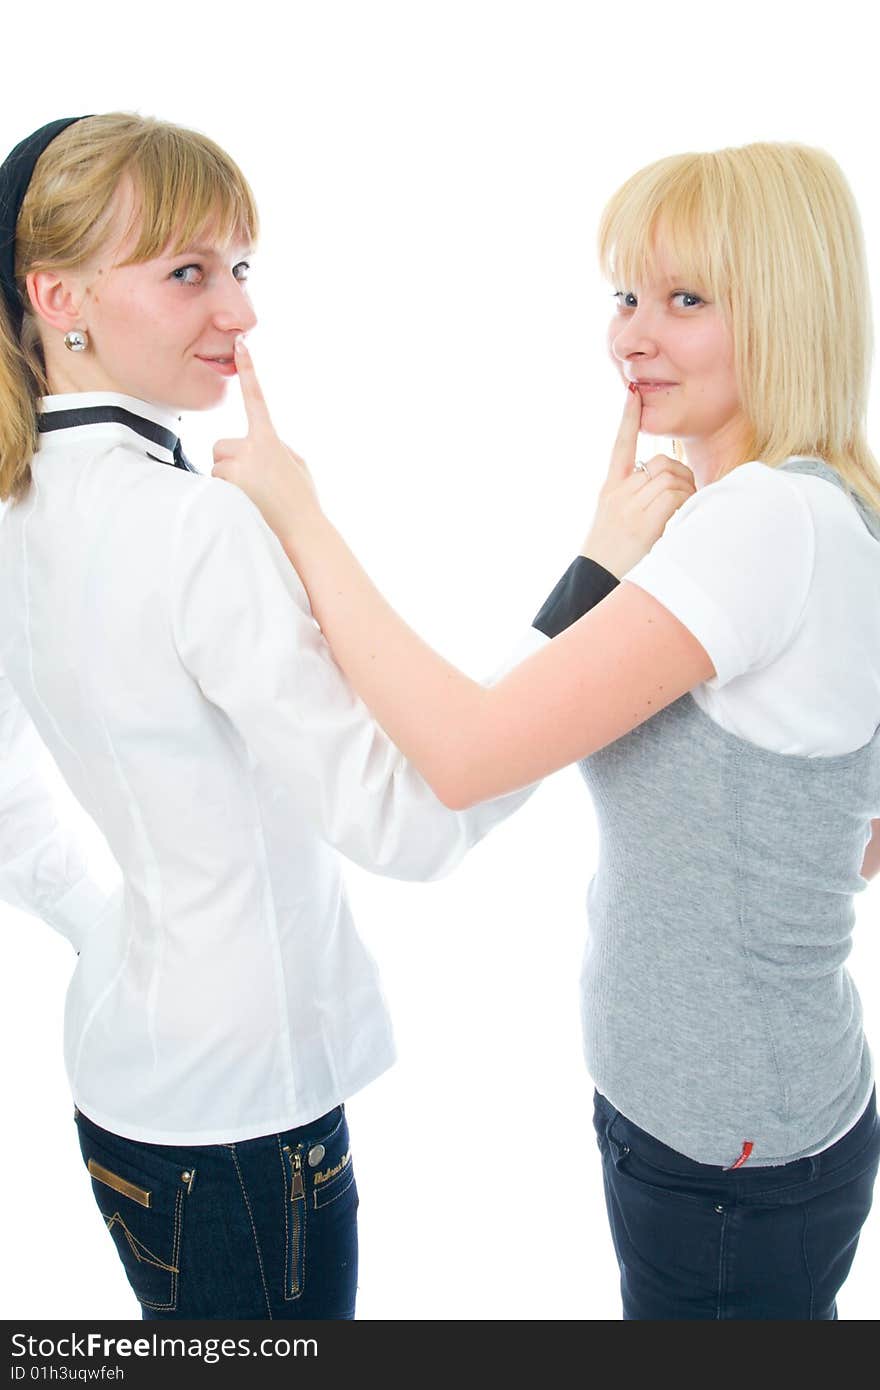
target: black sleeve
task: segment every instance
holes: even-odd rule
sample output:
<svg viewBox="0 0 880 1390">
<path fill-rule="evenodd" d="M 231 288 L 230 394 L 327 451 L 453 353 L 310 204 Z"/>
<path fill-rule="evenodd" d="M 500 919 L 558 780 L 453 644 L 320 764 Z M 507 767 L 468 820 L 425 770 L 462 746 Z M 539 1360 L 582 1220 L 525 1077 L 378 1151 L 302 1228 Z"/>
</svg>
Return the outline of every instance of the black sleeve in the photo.
<svg viewBox="0 0 880 1390">
<path fill-rule="evenodd" d="M 585 556 L 577 556 L 547 598 L 531 624 L 550 638 L 557 636 L 605 598 L 619 583 L 618 579 L 598 563 Z"/>
</svg>

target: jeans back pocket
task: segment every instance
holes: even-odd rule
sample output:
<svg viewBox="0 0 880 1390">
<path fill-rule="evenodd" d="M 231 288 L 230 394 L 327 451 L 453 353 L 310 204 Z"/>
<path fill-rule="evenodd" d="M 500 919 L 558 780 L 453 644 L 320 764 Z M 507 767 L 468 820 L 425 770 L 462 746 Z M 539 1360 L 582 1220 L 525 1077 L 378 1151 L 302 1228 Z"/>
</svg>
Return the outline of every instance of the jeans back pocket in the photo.
<svg viewBox="0 0 880 1390">
<path fill-rule="evenodd" d="M 140 1144 L 100 1129 L 80 1113 L 77 1122 L 81 1152 L 92 1182 L 93 1194 L 138 1303 L 155 1311 L 170 1312 L 177 1308 L 185 1205 L 195 1179 L 195 1171 L 158 1156 Z"/>
</svg>

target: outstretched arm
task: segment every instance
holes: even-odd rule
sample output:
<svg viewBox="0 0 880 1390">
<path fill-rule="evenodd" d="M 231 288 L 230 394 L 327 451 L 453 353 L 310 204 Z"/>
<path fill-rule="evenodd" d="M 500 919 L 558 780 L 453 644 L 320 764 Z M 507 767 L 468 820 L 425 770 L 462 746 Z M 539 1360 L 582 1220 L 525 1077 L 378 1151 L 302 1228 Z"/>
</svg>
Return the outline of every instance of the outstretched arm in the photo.
<svg viewBox="0 0 880 1390">
<path fill-rule="evenodd" d="M 529 784 L 611 742 L 715 673 L 710 658 L 697 640 L 656 598 L 625 582 L 595 608 L 489 688 L 479 685 L 431 649 L 390 607 L 321 510 L 303 463 L 277 439 L 248 354 L 240 348 L 236 359 L 248 414 L 249 432 L 246 441 L 224 441 L 216 447 L 214 474 L 242 486 L 260 507 L 307 588 L 314 613 L 343 671 L 388 734 L 448 807 L 464 808 Z M 611 474 L 618 483 L 628 476 L 645 507 L 674 511 L 663 479 L 632 474 L 641 406 L 635 394 L 629 399 L 612 460 Z"/>
<path fill-rule="evenodd" d="M 389 606 L 327 518 L 315 517 L 309 526 L 280 534 L 283 546 L 308 586 L 312 607 L 342 669 L 384 729 L 447 806 L 461 809 L 521 787 L 584 757 L 615 740 L 715 673 L 711 660 L 696 638 L 653 597 L 625 580 L 606 600 L 492 686 L 483 688 L 431 649 Z"/>
</svg>

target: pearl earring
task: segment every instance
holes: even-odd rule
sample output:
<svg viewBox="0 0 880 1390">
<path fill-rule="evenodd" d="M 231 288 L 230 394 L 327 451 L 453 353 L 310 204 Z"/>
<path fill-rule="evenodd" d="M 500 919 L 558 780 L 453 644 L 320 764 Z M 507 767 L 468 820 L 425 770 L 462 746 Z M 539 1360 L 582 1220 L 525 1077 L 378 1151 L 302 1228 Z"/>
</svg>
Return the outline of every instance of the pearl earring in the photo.
<svg viewBox="0 0 880 1390">
<path fill-rule="evenodd" d="M 64 341 L 66 347 L 72 351 L 82 351 L 86 349 L 88 345 L 88 335 L 86 330 L 72 330 L 65 334 Z"/>
</svg>

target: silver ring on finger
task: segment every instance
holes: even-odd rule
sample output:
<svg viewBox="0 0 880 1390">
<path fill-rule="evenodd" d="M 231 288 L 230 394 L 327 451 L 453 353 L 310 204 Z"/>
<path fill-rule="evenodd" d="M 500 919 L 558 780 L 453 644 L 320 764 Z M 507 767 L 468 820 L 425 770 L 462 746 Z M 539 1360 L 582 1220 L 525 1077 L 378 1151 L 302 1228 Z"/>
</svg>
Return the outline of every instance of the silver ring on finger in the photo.
<svg viewBox="0 0 880 1390">
<path fill-rule="evenodd" d="M 636 460 L 633 471 L 642 471 L 646 473 L 650 479 L 652 476 L 646 463 L 641 460 Z"/>
</svg>

